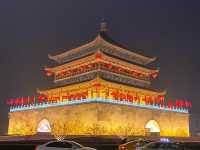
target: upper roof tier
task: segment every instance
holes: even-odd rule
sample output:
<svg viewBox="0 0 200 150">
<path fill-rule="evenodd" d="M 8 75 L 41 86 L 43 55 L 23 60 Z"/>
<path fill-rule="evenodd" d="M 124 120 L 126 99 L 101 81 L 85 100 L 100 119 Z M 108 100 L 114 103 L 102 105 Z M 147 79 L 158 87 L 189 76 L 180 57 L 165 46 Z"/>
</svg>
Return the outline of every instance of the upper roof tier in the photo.
<svg viewBox="0 0 200 150">
<path fill-rule="evenodd" d="M 94 53 L 97 51 L 100 51 L 114 57 L 116 57 L 119 59 L 121 59 L 130 63 L 134 63 L 142 65 L 146 65 L 152 62 L 157 58 L 155 57 L 148 57 L 137 53 L 132 50 L 130 50 L 126 48 L 120 44 L 116 42 L 109 37 L 105 31 L 101 31 L 95 39 L 88 43 L 78 47 L 70 50 L 66 50 L 65 52 L 55 55 L 51 55 L 51 54 L 48 55 L 49 59 L 53 60 L 59 63 L 65 63 L 69 62 L 85 57 Z"/>
</svg>

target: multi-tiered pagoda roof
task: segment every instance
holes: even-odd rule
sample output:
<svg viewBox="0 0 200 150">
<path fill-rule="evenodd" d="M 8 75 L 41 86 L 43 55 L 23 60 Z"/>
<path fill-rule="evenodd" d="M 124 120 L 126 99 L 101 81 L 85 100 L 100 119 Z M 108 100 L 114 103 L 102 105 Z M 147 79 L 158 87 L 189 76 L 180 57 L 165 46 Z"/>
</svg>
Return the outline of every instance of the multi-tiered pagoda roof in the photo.
<svg viewBox="0 0 200 150">
<path fill-rule="evenodd" d="M 156 60 L 156 57 L 150 57 L 137 53 L 130 49 L 126 48 L 117 42 L 110 38 L 105 30 L 101 30 L 94 40 L 88 43 L 73 49 L 67 50 L 64 52 L 54 55 L 49 54 L 48 57 L 57 63 L 57 66 L 46 67 L 45 70 L 53 74 L 54 74 L 54 79 L 55 87 L 57 87 L 79 83 L 91 80 L 93 80 L 98 77 L 104 80 L 121 84 L 147 89 L 154 91 L 159 91 L 151 88 L 151 80 L 157 75 L 159 70 L 148 67 L 148 63 L 149 64 Z"/>
</svg>

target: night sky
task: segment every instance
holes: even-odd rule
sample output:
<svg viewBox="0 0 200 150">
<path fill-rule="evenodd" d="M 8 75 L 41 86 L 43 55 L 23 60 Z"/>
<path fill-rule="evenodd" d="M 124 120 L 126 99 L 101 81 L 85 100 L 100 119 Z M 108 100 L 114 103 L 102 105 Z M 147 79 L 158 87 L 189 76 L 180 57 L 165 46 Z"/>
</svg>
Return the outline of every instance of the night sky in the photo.
<svg viewBox="0 0 200 150">
<path fill-rule="evenodd" d="M 76 47 L 89 41 L 95 38 L 99 31 L 99 24 L 104 17 L 108 25 L 108 33 L 112 38 L 130 49 L 135 49 L 149 56 L 155 56 L 159 58 L 155 63 L 160 69 L 160 73 L 158 79 L 152 84 L 159 89 L 167 90 L 169 98 L 187 99 L 193 102 L 193 106 L 191 113 L 200 113 L 200 90 L 200 17 L 199 1 L 179 0 L 167 0 L 169 1 L 156 0 L 78 0 L 0 0 L 0 63 L 1 70 L 0 79 L 0 96 L 1 100 L 0 107 L 0 131 L 4 134 L 6 131 L 8 110 L 5 101 L 9 98 L 24 96 L 35 94 L 37 88 L 43 88 L 49 86 L 50 82 L 44 74 L 43 69 L 51 63 L 47 55 Z"/>
</svg>

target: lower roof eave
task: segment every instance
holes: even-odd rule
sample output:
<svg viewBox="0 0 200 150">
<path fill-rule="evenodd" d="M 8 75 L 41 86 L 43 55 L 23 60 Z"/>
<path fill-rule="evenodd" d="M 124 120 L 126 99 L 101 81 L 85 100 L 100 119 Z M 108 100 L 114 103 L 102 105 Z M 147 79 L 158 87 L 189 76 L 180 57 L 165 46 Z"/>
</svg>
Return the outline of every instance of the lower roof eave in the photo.
<svg viewBox="0 0 200 150">
<path fill-rule="evenodd" d="M 86 83 L 91 82 L 91 84 L 95 82 L 93 81 L 97 81 L 99 78 L 99 81 L 107 82 L 116 84 L 120 84 L 126 86 L 134 88 L 139 90 L 140 89 L 145 90 L 149 92 L 152 92 L 159 95 L 166 95 L 167 92 L 164 90 L 160 90 L 152 88 L 139 86 L 126 84 L 114 81 L 113 81 L 106 79 L 105 79 L 100 76 L 96 76 L 95 78 L 80 82 L 79 83 L 65 84 L 57 86 L 55 86 L 43 89 L 37 89 L 37 93 L 41 94 L 42 93 L 48 90 L 58 89 L 58 88 L 70 86 L 80 84 L 82 84 Z"/>
</svg>

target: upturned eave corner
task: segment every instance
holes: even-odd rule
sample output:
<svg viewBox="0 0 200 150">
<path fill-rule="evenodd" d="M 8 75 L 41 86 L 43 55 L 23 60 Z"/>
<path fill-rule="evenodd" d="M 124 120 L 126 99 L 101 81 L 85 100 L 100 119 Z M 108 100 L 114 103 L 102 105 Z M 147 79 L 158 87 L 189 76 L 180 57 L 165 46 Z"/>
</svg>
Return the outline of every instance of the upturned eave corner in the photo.
<svg viewBox="0 0 200 150">
<path fill-rule="evenodd" d="M 158 58 L 156 57 L 150 57 L 142 55 L 133 51 L 131 51 L 128 49 L 112 43 L 103 38 L 100 34 L 99 34 L 96 39 L 98 40 L 96 41 L 102 42 L 108 46 L 109 48 L 109 46 L 114 48 L 116 49 L 120 49 L 118 50 L 124 51 L 131 55 L 133 55 L 139 58 L 144 60 L 144 64 L 146 65 L 156 60 Z"/>
<path fill-rule="evenodd" d="M 161 95 L 166 95 L 167 93 L 166 89 L 165 91 L 164 89 L 161 93 L 163 94 Z"/>
<path fill-rule="evenodd" d="M 50 69 L 49 67 L 45 66 L 44 65 L 44 70 L 47 71 Z"/>
<path fill-rule="evenodd" d="M 41 94 L 42 91 L 38 88 L 36 88 L 36 93 Z"/>
<path fill-rule="evenodd" d="M 157 69 L 153 69 L 152 68 L 151 73 L 159 73 L 160 71 L 160 69 L 158 68 Z"/>
<path fill-rule="evenodd" d="M 48 58 L 52 60 L 55 60 L 55 57 L 50 54 L 48 54 Z"/>
<path fill-rule="evenodd" d="M 150 59 L 148 63 L 147 64 L 151 63 L 157 60 L 159 58 L 155 57 L 150 57 L 152 58 L 148 58 Z"/>
</svg>

